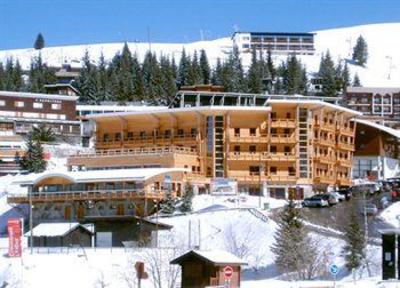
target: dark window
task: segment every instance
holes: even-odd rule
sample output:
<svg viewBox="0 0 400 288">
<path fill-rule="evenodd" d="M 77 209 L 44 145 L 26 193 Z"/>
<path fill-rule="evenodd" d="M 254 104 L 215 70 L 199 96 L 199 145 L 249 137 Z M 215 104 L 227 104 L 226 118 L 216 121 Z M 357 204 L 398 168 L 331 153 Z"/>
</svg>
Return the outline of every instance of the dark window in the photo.
<svg viewBox="0 0 400 288">
<path fill-rule="evenodd" d="M 250 135 L 251 136 L 256 136 L 256 128 L 251 128 L 249 129 Z"/>
<path fill-rule="evenodd" d="M 140 134 L 140 138 L 142 138 L 142 139 L 146 137 L 146 132 L 145 131 L 141 131 Z"/>
<path fill-rule="evenodd" d="M 128 132 L 127 135 L 128 140 L 132 140 L 134 136 L 133 132 Z"/>
<path fill-rule="evenodd" d="M 240 128 L 235 128 L 234 131 L 235 136 L 240 136 Z"/>
<path fill-rule="evenodd" d="M 115 133 L 115 141 L 120 141 L 121 139 L 121 133 L 119 132 L 117 133 Z"/>
<path fill-rule="evenodd" d="M 271 134 L 277 134 L 277 128 L 271 128 Z"/>
<path fill-rule="evenodd" d="M 276 119 L 276 112 L 272 112 L 271 115 L 271 119 Z"/>
<path fill-rule="evenodd" d="M 291 151 L 290 147 L 289 146 L 285 146 L 284 148 L 284 152 L 286 153 L 290 153 Z"/>
<path fill-rule="evenodd" d="M 270 166 L 270 174 L 272 175 L 276 175 L 277 173 L 277 167 L 272 166 L 271 168 Z"/>
<path fill-rule="evenodd" d="M 259 166 L 249 166 L 249 169 L 250 175 L 259 175 L 260 173 L 260 171 Z"/>
<path fill-rule="evenodd" d="M 104 134 L 103 137 L 103 142 L 107 142 L 111 140 L 110 139 L 109 134 Z"/>
<path fill-rule="evenodd" d="M 291 118 L 291 113 L 289 112 L 286 113 L 286 118 L 289 119 Z"/>
<path fill-rule="evenodd" d="M 193 128 L 192 127 L 191 132 L 192 135 L 196 135 L 197 133 L 197 128 Z"/>
<path fill-rule="evenodd" d="M 256 151 L 256 146 L 254 145 L 250 145 L 249 148 L 250 153 L 255 153 Z"/>
<path fill-rule="evenodd" d="M 183 135 L 184 134 L 184 130 L 182 129 L 178 129 L 178 135 Z"/>
<path fill-rule="evenodd" d="M 277 151 L 277 147 L 275 146 L 271 146 L 270 149 L 271 154 L 272 153 L 276 153 Z"/>
<path fill-rule="evenodd" d="M 234 146 L 234 152 L 240 152 L 240 147 L 241 146 L 238 145 Z"/>
</svg>

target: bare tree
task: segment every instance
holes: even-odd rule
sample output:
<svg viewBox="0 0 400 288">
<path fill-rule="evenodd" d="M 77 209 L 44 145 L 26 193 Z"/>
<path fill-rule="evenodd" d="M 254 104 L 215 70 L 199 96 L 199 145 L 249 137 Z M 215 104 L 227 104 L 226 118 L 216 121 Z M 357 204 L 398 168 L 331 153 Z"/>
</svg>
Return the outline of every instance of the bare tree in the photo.
<svg viewBox="0 0 400 288">
<path fill-rule="evenodd" d="M 168 262 L 180 255 L 182 246 L 175 246 L 174 248 L 168 249 L 159 248 L 155 249 L 155 248 L 146 250 L 143 257 L 149 277 L 155 288 L 175 288 L 178 284 L 180 272 L 180 267 L 177 265 L 170 265 Z"/>
</svg>

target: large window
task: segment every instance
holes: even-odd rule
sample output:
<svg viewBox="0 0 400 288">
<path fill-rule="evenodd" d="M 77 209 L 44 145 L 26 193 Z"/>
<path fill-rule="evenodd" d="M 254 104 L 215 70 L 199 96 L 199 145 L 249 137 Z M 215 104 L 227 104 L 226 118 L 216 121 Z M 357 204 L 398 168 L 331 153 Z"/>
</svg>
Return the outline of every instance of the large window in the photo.
<svg viewBox="0 0 400 288">
<path fill-rule="evenodd" d="M 43 103 L 35 102 L 33 104 L 33 108 L 38 109 L 42 109 L 43 107 Z"/>
<path fill-rule="evenodd" d="M 24 102 L 22 101 L 15 101 L 15 107 L 24 107 Z"/>
</svg>

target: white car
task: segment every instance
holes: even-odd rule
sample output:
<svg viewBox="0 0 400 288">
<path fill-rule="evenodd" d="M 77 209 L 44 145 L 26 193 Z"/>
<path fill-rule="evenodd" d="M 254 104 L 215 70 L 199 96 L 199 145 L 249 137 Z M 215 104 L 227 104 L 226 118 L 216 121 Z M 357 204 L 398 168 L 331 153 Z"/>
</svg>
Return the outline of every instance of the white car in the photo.
<svg viewBox="0 0 400 288">
<path fill-rule="evenodd" d="M 339 202 L 346 200 L 345 199 L 345 195 L 343 195 L 335 191 L 335 192 L 328 193 L 334 197 L 338 203 Z"/>
</svg>

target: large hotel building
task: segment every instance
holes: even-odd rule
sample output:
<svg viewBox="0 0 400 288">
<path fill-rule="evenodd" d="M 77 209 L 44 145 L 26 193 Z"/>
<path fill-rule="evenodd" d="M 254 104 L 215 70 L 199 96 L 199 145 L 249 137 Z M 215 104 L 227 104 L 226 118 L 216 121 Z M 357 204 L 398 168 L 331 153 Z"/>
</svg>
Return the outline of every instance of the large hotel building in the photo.
<svg viewBox="0 0 400 288">
<path fill-rule="evenodd" d="M 268 193 L 271 197 L 284 198 L 292 197 L 302 198 L 316 191 L 325 191 L 330 187 L 351 185 L 351 171 L 354 148 L 355 123 L 352 119 L 361 113 L 322 101 L 319 97 L 274 96 L 215 92 L 183 91 L 178 93 L 170 109 L 102 114 L 90 116 L 95 125 L 96 144 L 94 153 L 76 155 L 68 159 L 68 166 L 71 171 L 135 168 L 181 168 L 185 170 L 183 182 L 195 185 L 200 191 L 209 189 L 210 180 L 216 178 L 228 178 L 237 181 L 239 190 L 253 194 Z"/>
</svg>

